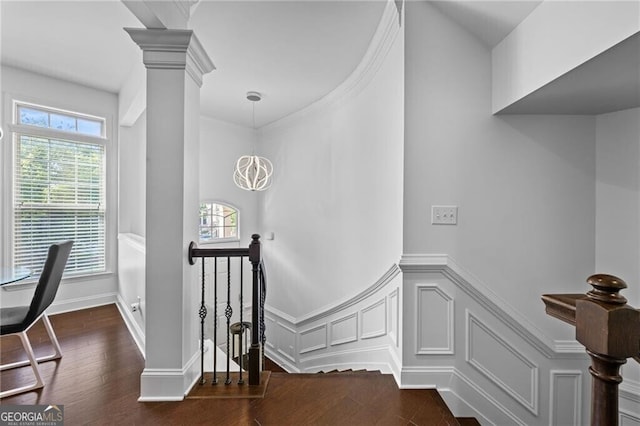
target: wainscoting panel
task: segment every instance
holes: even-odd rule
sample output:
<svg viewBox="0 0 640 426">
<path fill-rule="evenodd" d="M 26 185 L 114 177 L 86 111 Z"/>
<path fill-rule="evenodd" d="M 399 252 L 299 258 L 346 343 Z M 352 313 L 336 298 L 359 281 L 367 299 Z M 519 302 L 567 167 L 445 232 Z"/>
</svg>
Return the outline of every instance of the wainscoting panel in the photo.
<svg viewBox="0 0 640 426">
<path fill-rule="evenodd" d="M 304 330 L 300 332 L 300 349 L 299 353 L 302 354 L 318 350 L 327 348 L 327 328 L 326 324 L 323 324 Z"/>
<path fill-rule="evenodd" d="M 582 371 L 570 371 L 551 370 L 550 411 L 550 425 L 567 425 L 582 426 L 582 401 L 581 397 L 582 389 Z"/>
<path fill-rule="evenodd" d="M 275 319 L 267 315 L 264 316 L 265 320 L 265 329 L 268 330 L 273 331 L 278 330 L 277 323 Z M 275 351 L 276 349 L 275 343 L 276 339 L 267 339 L 266 343 L 265 344 L 266 348 Z"/>
<path fill-rule="evenodd" d="M 338 319 L 331 322 L 330 330 L 331 338 L 330 344 L 333 346 L 339 345 L 356 341 L 358 338 L 358 316 L 356 312 L 347 316 Z"/>
<path fill-rule="evenodd" d="M 537 416 L 538 410 L 538 367 L 510 344 L 467 310 L 467 362 L 480 371 L 512 397 Z"/>
<path fill-rule="evenodd" d="M 446 354 L 454 354 L 454 310 L 453 299 L 444 291 L 435 284 L 420 284 L 416 286 L 416 305 L 417 318 L 416 339 L 417 345 L 416 350 L 416 354 L 423 355 Z"/>
<path fill-rule="evenodd" d="M 416 255 L 404 255 L 399 264 L 403 275 L 401 325 L 402 368 L 399 386 L 406 388 L 422 388 L 437 387 L 456 417 L 477 417 L 482 424 L 544 425 L 548 424 L 552 426 L 581 425 L 589 422 L 589 391 L 591 383 L 588 371 L 589 358 L 577 343 L 567 341 L 560 345 L 541 334 L 539 330 L 493 294 L 486 285 L 458 265 L 446 255 Z M 425 344 L 427 333 L 418 330 L 426 326 L 433 326 L 441 330 L 435 337 L 445 335 L 445 329 L 452 328 L 454 346 L 451 354 L 420 354 L 416 349 L 433 349 L 434 343 Z M 630 395 L 640 394 L 628 381 L 625 390 L 621 386 L 620 411 L 625 414 L 625 421 L 632 422 L 640 404 L 633 404 Z M 451 304 L 454 319 L 444 307 Z M 425 317 L 424 312 L 430 311 L 434 317 Z M 454 323 L 455 329 L 444 325 Z"/>
<path fill-rule="evenodd" d="M 631 413 L 620 410 L 619 417 L 619 425 L 622 426 L 640 426 L 640 416 L 635 415 Z"/>
<path fill-rule="evenodd" d="M 277 352 L 281 355 L 288 359 L 288 361 L 295 363 L 296 361 L 296 330 L 290 328 L 284 324 L 278 323 L 277 326 L 281 331 L 278 337 L 277 346 Z"/>
<path fill-rule="evenodd" d="M 353 369 L 378 370 L 399 377 L 401 359 L 398 344 L 400 340 L 400 286 L 402 282 L 399 266 L 393 265 L 377 281 L 361 292 L 352 297 L 299 318 L 292 317 L 266 304 L 265 309 L 267 343 L 265 347 L 266 354 L 290 372 L 311 372 Z M 289 342 L 297 341 L 297 346 Z"/>
<path fill-rule="evenodd" d="M 399 293 L 398 289 L 394 289 L 388 296 L 388 303 L 389 307 L 388 312 L 389 316 L 388 321 L 388 334 L 394 345 L 398 348 L 399 342 L 399 329 L 400 319 L 399 315 L 400 311 L 399 306 Z"/>
<path fill-rule="evenodd" d="M 387 332 L 387 312 L 386 298 L 382 298 L 377 302 L 369 306 L 362 309 L 361 314 L 361 320 L 362 327 L 360 339 L 366 339 L 384 336 Z"/>
</svg>

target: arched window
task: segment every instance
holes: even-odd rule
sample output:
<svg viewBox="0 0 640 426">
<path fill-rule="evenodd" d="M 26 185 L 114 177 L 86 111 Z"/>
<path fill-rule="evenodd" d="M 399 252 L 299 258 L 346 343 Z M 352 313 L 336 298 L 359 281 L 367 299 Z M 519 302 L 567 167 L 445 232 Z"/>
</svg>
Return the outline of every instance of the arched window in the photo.
<svg viewBox="0 0 640 426">
<path fill-rule="evenodd" d="M 200 204 L 200 214 L 199 237 L 201 243 L 227 241 L 235 241 L 239 240 L 238 221 L 239 217 L 237 209 L 231 206 L 217 202 L 204 202 Z"/>
</svg>

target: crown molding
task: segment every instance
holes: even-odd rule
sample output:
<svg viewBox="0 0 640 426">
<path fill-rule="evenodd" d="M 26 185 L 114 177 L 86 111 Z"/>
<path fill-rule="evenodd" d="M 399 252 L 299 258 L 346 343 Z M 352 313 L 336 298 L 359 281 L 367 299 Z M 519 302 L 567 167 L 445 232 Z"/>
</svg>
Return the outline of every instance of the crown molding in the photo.
<svg viewBox="0 0 640 426">
<path fill-rule="evenodd" d="M 398 19 L 398 10 L 393 0 L 388 0 L 380 21 L 364 56 L 354 71 L 336 88 L 323 97 L 305 107 L 282 118 L 261 127 L 260 129 L 267 131 L 285 126 L 290 125 L 307 116 L 320 111 L 338 102 L 347 97 L 356 95 L 371 82 L 382 65 L 401 29 Z"/>
</svg>

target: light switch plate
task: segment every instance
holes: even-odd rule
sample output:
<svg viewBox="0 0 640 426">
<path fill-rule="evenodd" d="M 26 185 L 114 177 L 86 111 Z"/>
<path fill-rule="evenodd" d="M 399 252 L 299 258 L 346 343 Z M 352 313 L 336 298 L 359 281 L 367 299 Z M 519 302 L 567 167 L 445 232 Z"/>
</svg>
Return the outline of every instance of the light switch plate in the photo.
<svg viewBox="0 0 640 426">
<path fill-rule="evenodd" d="M 432 206 L 432 212 L 431 223 L 435 225 L 456 225 L 458 216 L 458 206 Z"/>
</svg>

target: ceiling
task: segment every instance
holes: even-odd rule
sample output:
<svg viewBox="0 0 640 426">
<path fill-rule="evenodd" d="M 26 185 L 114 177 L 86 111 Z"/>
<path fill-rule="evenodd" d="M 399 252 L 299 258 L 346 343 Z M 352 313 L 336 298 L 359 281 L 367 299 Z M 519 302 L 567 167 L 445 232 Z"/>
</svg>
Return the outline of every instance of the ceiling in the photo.
<svg viewBox="0 0 640 426">
<path fill-rule="evenodd" d="M 193 10 L 190 24 L 216 66 L 216 70 L 205 76 L 201 97 L 203 115 L 246 126 L 252 126 L 252 104 L 245 97 L 247 91 L 261 91 L 264 99 L 255 105 L 255 126 L 259 127 L 284 117 L 320 99 L 347 78 L 363 57 L 380 20 L 385 6 L 385 0 L 355 1 L 342 0 L 246 1 L 201 0 Z M 142 67 L 141 52 L 122 27 L 141 27 L 140 23 L 119 0 L 29 1 L 0 0 L 0 51 L 2 63 L 117 93 L 134 67 Z M 503 113 L 537 113 L 555 108 L 562 113 L 596 114 L 620 105 L 638 106 L 640 79 L 633 79 L 638 75 L 638 39 L 627 45 L 615 48 L 555 81 L 515 104 Z M 507 35 L 540 4 L 541 0 L 492 1 L 474 0 L 431 1 L 434 6 L 491 48 Z M 615 71 L 626 81 L 616 86 L 607 75 Z M 619 100 L 616 106 L 611 94 L 616 94 Z"/>
<path fill-rule="evenodd" d="M 492 1 L 472 0 L 441 0 L 430 2 L 437 8 L 479 39 L 488 47 L 492 48 L 502 40 L 544 0 L 496 0 Z"/>
<path fill-rule="evenodd" d="M 204 115 L 247 126 L 252 126 L 252 105 L 246 98 L 247 91 L 259 91 L 264 98 L 255 106 L 255 123 L 258 127 L 288 115 L 316 101 L 335 88 L 350 75 L 363 57 L 380 20 L 385 6 L 385 1 L 235 1 L 201 0 L 193 12 L 190 25 L 215 64 L 216 70 L 205 76 L 201 96 L 201 107 Z M 71 0 L 20 1 L 0 0 L 1 38 L 1 63 L 117 93 L 134 66 L 143 67 L 141 52 L 122 27 L 141 27 L 140 23 L 121 1 Z"/>
</svg>

